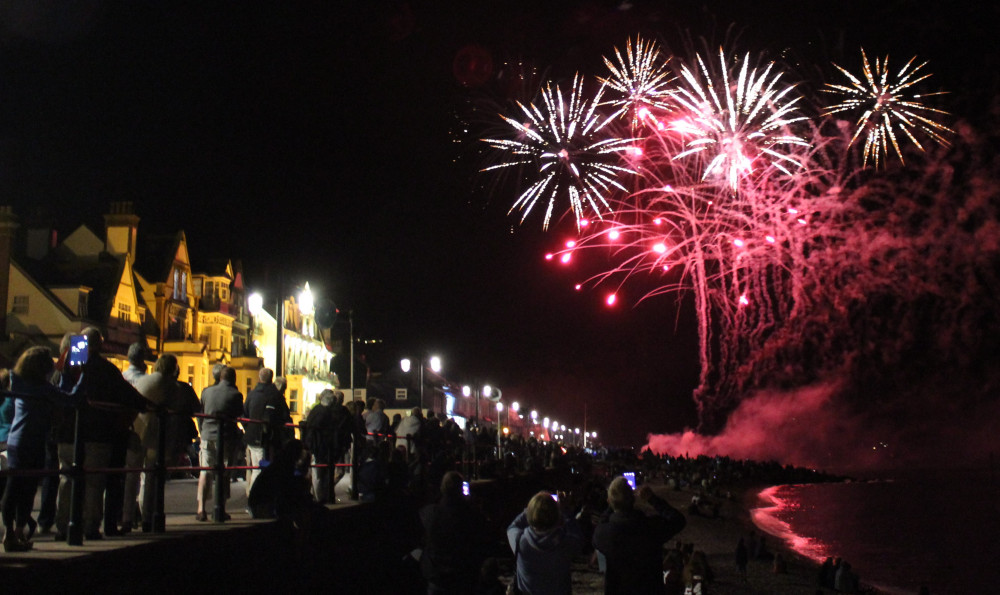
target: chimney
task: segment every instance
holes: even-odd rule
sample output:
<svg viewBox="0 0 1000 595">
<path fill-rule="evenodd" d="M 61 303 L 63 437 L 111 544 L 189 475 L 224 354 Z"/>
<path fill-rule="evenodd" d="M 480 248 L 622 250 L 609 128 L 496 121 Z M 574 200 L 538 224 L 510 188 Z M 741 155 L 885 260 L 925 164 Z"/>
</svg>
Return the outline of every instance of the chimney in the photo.
<svg viewBox="0 0 1000 595">
<path fill-rule="evenodd" d="M 7 320 L 12 256 L 15 234 L 18 227 L 17 219 L 9 205 L 0 206 L 0 340 L 6 340 L 8 336 L 6 324 Z"/>
<path fill-rule="evenodd" d="M 106 236 L 105 251 L 115 256 L 127 255 L 134 260 L 137 237 L 137 229 L 139 218 L 133 211 L 133 203 L 129 200 L 119 202 L 112 202 L 110 206 L 110 213 L 104 215 L 106 230 Z"/>
<path fill-rule="evenodd" d="M 25 238 L 25 255 L 27 259 L 40 260 L 46 257 L 58 244 L 58 232 L 50 226 L 42 224 L 38 225 L 26 225 Z"/>
</svg>

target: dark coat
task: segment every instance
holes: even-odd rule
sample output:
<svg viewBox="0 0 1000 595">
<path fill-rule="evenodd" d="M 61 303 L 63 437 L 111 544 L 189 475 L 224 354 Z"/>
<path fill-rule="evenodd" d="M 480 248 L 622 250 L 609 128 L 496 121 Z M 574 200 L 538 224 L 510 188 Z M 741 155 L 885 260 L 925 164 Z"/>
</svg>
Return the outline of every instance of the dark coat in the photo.
<svg viewBox="0 0 1000 595">
<path fill-rule="evenodd" d="M 450 501 L 444 497 L 441 502 L 424 507 L 420 512 L 420 518 L 424 531 L 424 547 L 420 562 L 422 574 L 427 581 L 449 593 L 461 594 L 472 593 L 483 561 L 486 557 L 488 535 L 485 521 L 481 514 L 467 502 L 463 500 Z"/>
<path fill-rule="evenodd" d="M 145 411 L 150 404 L 122 375 L 121 371 L 103 357 L 92 355 L 82 367 L 82 387 L 88 403 L 106 403 L 120 408 L 116 410 L 85 404 L 80 408 L 82 437 L 84 442 L 96 442 L 103 443 L 126 442 L 134 420 L 139 411 Z M 67 391 L 76 380 L 73 375 L 65 374 L 61 378 L 62 388 Z"/>
<path fill-rule="evenodd" d="M 305 421 L 305 443 L 307 447 L 316 458 L 317 463 L 326 464 L 330 462 L 332 454 L 335 448 L 335 441 L 336 426 L 331 408 L 318 402 L 310 411 Z"/>
<path fill-rule="evenodd" d="M 662 589 L 662 573 L 663 545 L 685 527 L 686 521 L 683 515 L 663 500 L 653 495 L 650 502 L 658 513 L 649 517 L 636 509 L 608 513 L 594 529 L 593 546 L 606 556 L 605 595 L 634 595 L 659 594 Z"/>
<path fill-rule="evenodd" d="M 288 407 L 283 395 L 272 383 L 258 383 L 247 395 L 243 413 L 247 418 L 261 420 L 266 423 L 244 423 L 246 443 L 251 446 L 263 446 L 271 449 L 275 453 L 291 436 L 285 424 L 292 421 Z"/>
</svg>

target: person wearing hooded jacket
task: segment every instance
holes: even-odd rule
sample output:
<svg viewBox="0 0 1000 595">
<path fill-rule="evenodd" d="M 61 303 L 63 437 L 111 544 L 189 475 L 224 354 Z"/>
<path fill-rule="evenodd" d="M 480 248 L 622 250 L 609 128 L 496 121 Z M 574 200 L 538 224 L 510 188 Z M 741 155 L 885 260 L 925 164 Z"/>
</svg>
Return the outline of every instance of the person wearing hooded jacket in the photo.
<svg viewBox="0 0 1000 595">
<path fill-rule="evenodd" d="M 541 491 L 532 497 L 527 506 L 513 521 L 507 529 L 508 542 L 516 558 L 515 580 L 520 593 L 535 595 L 568 595 L 572 592 L 571 567 L 573 558 L 582 550 L 584 539 L 581 529 L 572 517 L 564 518 L 559 509 L 559 505 L 549 492 Z"/>
</svg>

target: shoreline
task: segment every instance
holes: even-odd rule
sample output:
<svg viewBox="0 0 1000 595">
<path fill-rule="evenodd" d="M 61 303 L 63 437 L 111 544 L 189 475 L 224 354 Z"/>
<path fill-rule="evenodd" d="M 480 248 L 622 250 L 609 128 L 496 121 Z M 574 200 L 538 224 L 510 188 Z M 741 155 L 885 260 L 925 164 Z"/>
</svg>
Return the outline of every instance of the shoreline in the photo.
<svg viewBox="0 0 1000 595">
<path fill-rule="evenodd" d="M 731 498 L 724 501 L 717 519 L 688 513 L 687 507 L 693 496 L 699 492 L 685 489 L 675 490 L 665 486 L 656 486 L 656 493 L 683 512 L 688 520 L 688 526 L 674 539 L 693 544 L 708 555 L 715 577 L 710 589 L 713 594 L 780 593 L 813 595 L 817 593 L 831 594 L 837 591 L 819 586 L 818 575 L 823 562 L 795 550 L 781 534 L 775 534 L 755 522 L 754 510 L 767 507 L 761 496 L 763 492 L 789 484 L 753 484 L 734 490 Z M 765 539 L 770 557 L 757 560 L 751 558 L 748 564 L 748 582 L 742 582 L 736 573 L 735 552 L 739 537 L 748 538 L 751 532 Z M 860 592 L 871 595 L 889 595 L 887 591 L 862 580 Z M 774 573 L 774 558 L 779 554 L 785 562 L 786 573 Z"/>
<path fill-rule="evenodd" d="M 655 493 L 684 514 L 687 520 L 687 526 L 668 543 L 667 548 L 679 544 L 694 544 L 694 549 L 705 553 L 714 578 L 708 585 L 708 591 L 714 595 L 834 595 L 836 591 L 818 586 L 818 575 L 821 564 L 796 552 L 782 540 L 764 531 L 753 523 L 751 510 L 757 506 L 759 492 L 775 486 L 768 484 L 756 484 L 734 489 L 728 499 L 712 497 L 711 501 L 719 503 L 719 514 L 715 518 L 690 513 L 688 508 L 693 496 L 700 494 L 701 490 L 674 489 L 658 480 L 649 482 Z M 735 550 L 740 537 L 748 538 L 751 531 L 766 538 L 767 550 L 772 554 L 780 554 L 786 563 L 786 572 L 777 575 L 773 570 L 773 559 L 761 560 L 749 559 L 745 583 L 738 575 L 735 560 Z M 580 556 L 573 565 L 572 578 L 574 595 L 603 595 L 604 579 L 589 556 Z M 890 595 L 887 591 L 875 589 L 869 583 L 863 583 L 860 593 L 871 595 Z M 501 579 L 508 584 L 512 579 L 512 569 L 506 564 Z"/>
</svg>

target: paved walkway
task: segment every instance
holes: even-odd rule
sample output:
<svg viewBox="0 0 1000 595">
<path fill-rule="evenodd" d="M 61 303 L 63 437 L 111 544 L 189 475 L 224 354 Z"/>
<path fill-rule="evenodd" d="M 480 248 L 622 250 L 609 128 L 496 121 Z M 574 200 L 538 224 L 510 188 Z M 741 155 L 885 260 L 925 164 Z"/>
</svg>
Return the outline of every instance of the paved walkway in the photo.
<svg viewBox="0 0 1000 595">
<path fill-rule="evenodd" d="M 0 552 L 0 570 L 22 569 L 40 563 L 74 559 L 158 542 L 186 537 L 197 534 L 244 529 L 272 521 L 252 519 L 246 511 L 247 497 L 246 483 L 241 480 L 231 486 L 231 496 L 225 508 L 232 518 L 224 523 L 202 522 L 195 520 L 197 479 L 175 479 L 167 482 L 165 490 L 166 531 L 162 533 L 144 533 L 140 530 L 124 536 L 108 537 L 95 541 L 85 540 L 82 546 L 70 546 L 64 541 L 54 541 L 54 534 L 33 536 L 34 547 L 30 552 L 12 554 Z M 342 508 L 356 506 L 356 502 L 348 501 L 328 508 Z M 36 517 L 39 502 L 36 497 Z"/>
</svg>

